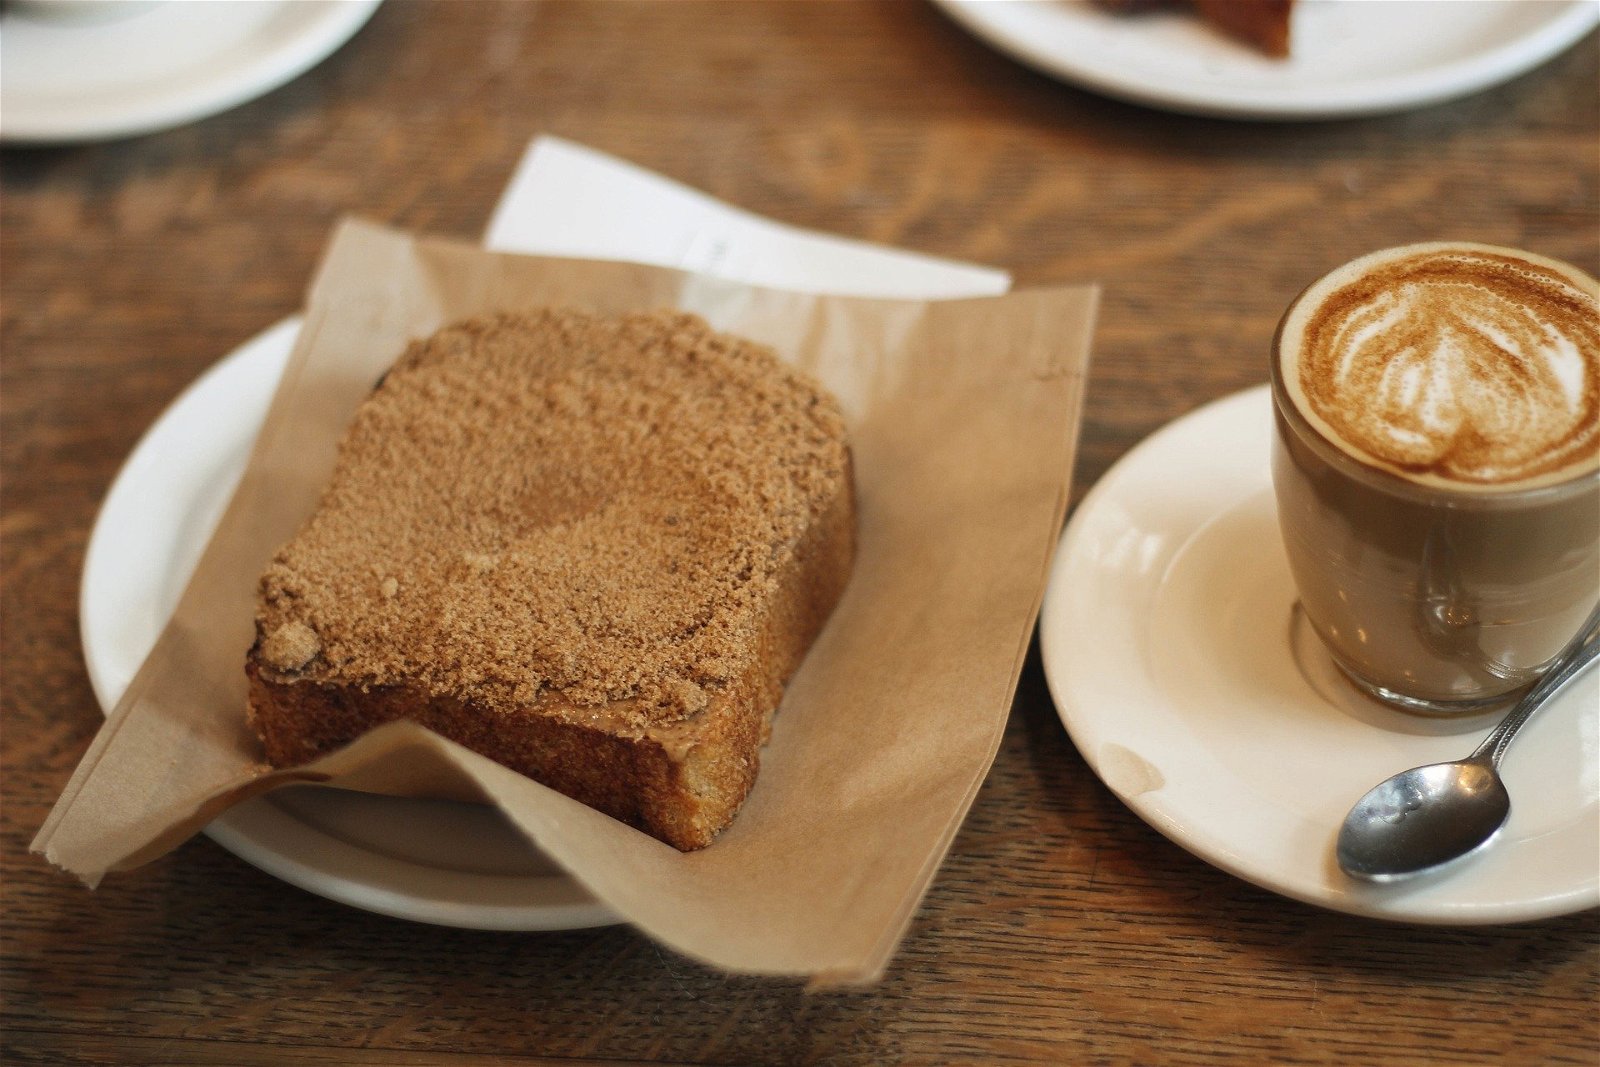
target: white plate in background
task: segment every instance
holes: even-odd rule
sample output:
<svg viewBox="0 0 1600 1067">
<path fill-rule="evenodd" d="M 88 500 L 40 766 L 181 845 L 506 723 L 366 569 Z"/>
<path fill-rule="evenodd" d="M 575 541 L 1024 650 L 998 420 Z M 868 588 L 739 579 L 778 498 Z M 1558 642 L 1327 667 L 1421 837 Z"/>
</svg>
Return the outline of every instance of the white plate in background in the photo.
<svg viewBox="0 0 1600 1067">
<path fill-rule="evenodd" d="M 0 18 L 0 142 L 41 144 L 101 140 L 148 133 L 204 118 L 252 100 L 294 79 L 338 49 L 370 19 L 381 0 L 132 0 L 121 7 L 100 3 L 77 15 L 68 0 L 10 3 Z"/>
<path fill-rule="evenodd" d="M 1329 119 L 1408 110 L 1463 96 L 1515 78 L 1563 51 L 1600 24 L 1600 4 L 1586 0 L 1301 0 L 1293 10 L 1293 55 L 1275 60 L 1215 31 L 1180 9 L 1117 16 L 1085 0 L 932 0 L 957 23 L 1000 50 L 1045 73 L 1102 94 L 1161 109 L 1211 116 L 1263 120 Z"/>
<path fill-rule="evenodd" d="M 1160 430 L 1123 457 L 1084 498 L 1065 531 L 1042 606 L 1040 640 L 1045 673 L 1060 716 L 1079 751 L 1104 782 L 1140 817 L 1178 844 L 1225 871 L 1277 893 L 1339 911 L 1418 924 L 1473 925 L 1533 920 L 1600 906 L 1600 671 L 1591 670 L 1569 685 L 1519 733 L 1501 768 L 1512 798 L 1511 818 L 1491 846 L 1433 875 L 1385 886 L 1356 882 L 1340 872 L 1332 855 L 1338 830 L 1349 807 L 1373 785 L 1405 768 L 1466 757 L 1494 724 L 1499 713 L 1443 722 L 1393 711 L 1355 693 L 1311 636 L 1298 663 L 1292 649 L 1294 589 L 1277 527 L 1269 464 L 1273 404 L 1264 385 L 1207 405 Z"/>
<path fill-rule="evenodd" d="M 521 837 L 491 807 L 375 796 L 318 787 L 289 787 L 241 804 L 213 821 L 205 832 L 222 846 L 271 875 L 324 897 L 375 912 L 424 922 L 478 929 L 559 930 L 617 923 L 615 915 Z M 104 710 L 113 708 L 164 627 L 237 484 L 301 325 L 294 317 L 259 335 L 223 359 L 179 396 L 140 441 L 119 473 L 98 515 L 87 550 L 80 604 L 82 637 L 91 683 Z"/>
</svg>

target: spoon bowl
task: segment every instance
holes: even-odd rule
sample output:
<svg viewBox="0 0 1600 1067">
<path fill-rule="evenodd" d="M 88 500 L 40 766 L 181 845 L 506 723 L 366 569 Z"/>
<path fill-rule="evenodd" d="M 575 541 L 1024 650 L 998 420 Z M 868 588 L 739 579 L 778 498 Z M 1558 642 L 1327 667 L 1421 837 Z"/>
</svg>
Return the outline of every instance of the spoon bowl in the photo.
<svg viewBox="0 0 1600 1067">
<path fill-rule="evenodd" d="M 1343 824 L 1336 848 L 1339 865 L 1348 873 L 1375 882 L 1393 881 L 1465 856 L 1487 845 L 1504 825 L 1510 813 L 1510 796 L 1497 772 L 1485 762 L 1466 760 L 1418 767 L 1398 774 L 1369 791 L 1353 808 Z"/>
</svg>

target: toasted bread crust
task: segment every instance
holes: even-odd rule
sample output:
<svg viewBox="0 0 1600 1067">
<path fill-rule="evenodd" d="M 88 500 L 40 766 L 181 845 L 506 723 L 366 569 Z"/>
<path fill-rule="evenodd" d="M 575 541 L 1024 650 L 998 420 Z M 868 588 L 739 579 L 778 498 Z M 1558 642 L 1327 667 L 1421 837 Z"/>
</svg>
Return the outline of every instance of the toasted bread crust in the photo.
<svg viewBox="0 0 1600 1067">
<path fill-rule="evenodd" d="M 343 536 L 330 541 L 313 522 L 281 552 L 263 581 L 257 639 L 248 656 L 249 716 L 273 765 L 302 765 L 389 721 L 406 718 L 684 850 L 704 847 L 730 822 L 756 779 L 760 753 L 786 681 L 798 666 L 847 584 L 855 549 L 853 485 L 840 421 L 830 414 L 805 424 L 812 444 L 772 455 L 777 469 L 808 462 L 798 511 L 774 528 L 759 524 L 749 534 L 763 543 L 738 547 L 721 570 L 756 585 L 712 604 L 710 617 L 695 621 L 739 636 L 739 647 L 712 646 L 733 669 L 705 673 L 666 654 L 642 657 L 662 675 L 635 677 L 632 692 L 597 701 L 591 685 L 509 687 L 501 674 L 478 688 L 433 663 L 448 636 L 403 629 L 417 663 L 413 676 L 391 668 L 392 657 L 373 660 L 384 670 L 351 670 L 362 650 L 397 628 L 388 616 L 400 583 L 374 578 L 377 592 L 357 605 L 341 601 L 333 618 L 303 574 L 363 565 L 360 546 L 347 544 L 347 531 L 366 521 L 406 521 L 405 515 L 366 516 L 363 504 L 323 503 Z M 766 354 L 775 366 L 753 386 L 761 398 L 777 391 L 794 410 L 815 409 L 820 394 Z M 742 344 L 684 316 L 662 315 L 656 325 L 661 331 L 698 332 L 700 346 Z M 504 330 L 572 330 L 572 313 L 560 313 L 555 321 L 497 321 L 486 329 L 502 343 Z M 441 605 L 428 602 L 441 630 L 458 621 L 446 582 Z M 428 388 L 428 379 L 393 373 L 383 389 Z M 343 459 L 330 494 L 362 478 Z M 816 428 L 839 428 L 841 438 L 818 450 Z M 639 335 L 637 316 L 619 335 L 602 330 L 593 336 L 615 340 Z M 389 453 L 358 449 L 356 463 L 366 469 Z M 661 697 L 686 686 L 692 697 L 676 704 Z M 541 537 L 537 524 L 516 536 Z M 750 576 L 751 559 L 769 561 Z M 581 648 L 561 653 L 580 658 L 592 650 Z M 746 403 L 736 389 L 728 403 Z M 533 689 L 532 699 L 507 698 Z"/>
</svg>

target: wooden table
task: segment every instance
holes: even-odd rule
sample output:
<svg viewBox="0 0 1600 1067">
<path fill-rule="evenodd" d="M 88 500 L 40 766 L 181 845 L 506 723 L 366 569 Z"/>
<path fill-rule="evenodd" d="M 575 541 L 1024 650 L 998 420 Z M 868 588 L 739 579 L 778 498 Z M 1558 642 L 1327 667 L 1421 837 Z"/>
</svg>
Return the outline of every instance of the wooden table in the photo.
<svg viewBox="0 0 1600 1067">
<path fill-rule="evenodd" d="M 1370 248 L 1443 236 L 1521 245 L 1600 270 L 1600 49 L 1594 36 L 1537 72 L 1463 101 L 1396 117 L 1322 124 L 1260 125 L 1181 118 L 1111 102 L 1045 79 L 990 51 L 924 3 L 427 3 L 392 0 L 346 48 L 299 80 L 239 109 L 175 131 L 99 146 L 5 151 L 3 158 L 3 640 L 4 1062 L 53 1064 L 994 1063 L 1316 1062 L 1595 1063 L 1600 1057 L 1600 916 L 1593 912 L 1511 928 L 1441 929 L 1376 924 L 1284 900 L 1208 867 L 1136 819 L 1091 773 L 1057 722 L 1036 656 L 1027 664 L 997 762 L 885 981 L 869 991 L 805 994 L 793 983 L 713 974 L 624 928 L 512 936 L 416 925 L 364 913 L 289 888 L 202 839 L 90 893 L 25 851 L 101 719 L 82 665 L 75 608 L 85 541 L 99 502 L 129 449 L 177 392 L 228 350 L 295 310 L 334 219 L 349 211 L 411 229 L 476 236 L 528 140 L 542 131 L 581 140 L 788 223 L 1010 267 L 1020 284 L 1098 280 L 1105 286 L 1074 498 L 1144 435 L 1199 403 L 1265 379 L 1265 347 L 1283 304 L 1320 270 Z"/>
</svg>

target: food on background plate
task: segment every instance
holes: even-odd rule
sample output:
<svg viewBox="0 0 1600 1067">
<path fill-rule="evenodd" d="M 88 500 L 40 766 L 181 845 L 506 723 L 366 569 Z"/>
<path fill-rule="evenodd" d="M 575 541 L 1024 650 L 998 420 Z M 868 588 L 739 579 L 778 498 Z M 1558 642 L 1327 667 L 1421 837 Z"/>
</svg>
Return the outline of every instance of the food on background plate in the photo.
<svg viewBox="0 0 1600 1067">
<path fill-rule="evenodd" d="M 575 310 L 549 309 L 468 319 L 412 344 L 352 418 L 331 481 L 314 512 L 260 579 L 255 643 L 248 654 L 249 718 L 274 766 L 302 765 L 391 720 L 408 719 L 684 850 L 704 847 L 732 820 L 752 785 L 782 690 L 844 590 L 854 557 L 854 494 L 844 421 L 835 399 L 762 345 L 715 331 L 696 316 L 672 312 L 603 317 Z"/>
<path fill-rule="evenodd" d="M 1285 58 L 1291 53 L 1291 22 L 1294 0 L 1093 0 L 1098 6 L 1120 14 L 1132 14 L 1156 10 L 1189 9 L 1201 20 L 1224 33 L 1270 56 Z"/>
</svg>

